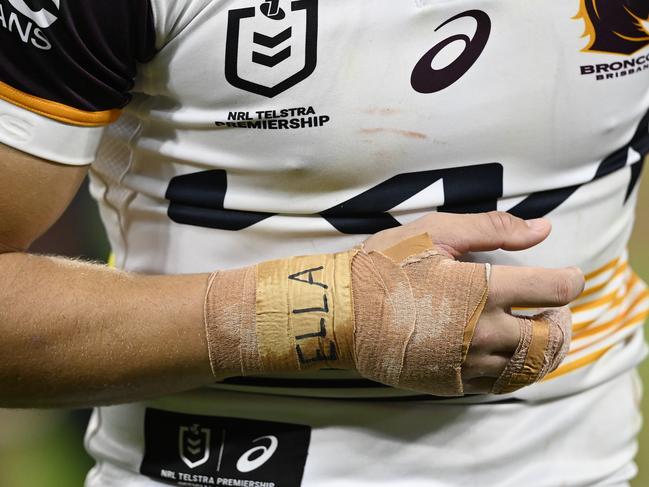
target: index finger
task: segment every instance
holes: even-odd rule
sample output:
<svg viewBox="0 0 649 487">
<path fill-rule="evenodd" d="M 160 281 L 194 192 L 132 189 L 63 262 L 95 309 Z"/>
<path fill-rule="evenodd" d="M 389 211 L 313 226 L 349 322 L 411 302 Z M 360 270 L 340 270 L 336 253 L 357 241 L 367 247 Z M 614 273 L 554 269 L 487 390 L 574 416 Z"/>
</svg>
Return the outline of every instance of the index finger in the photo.
<svg viewBox="0 0 649 487">
<path fill-rule="evenodd" d="M 555 269 L 528 267 L 502 266 L 492 266 L 489 287 L 487 306 L 493 306 L 507 308 L 514 306 L 531 307 L 558 307 L 567 305 L 578 297 L 582 293 L 584 286 L 584 276 L 580 269 L 574 267 Z"/>
</svg>

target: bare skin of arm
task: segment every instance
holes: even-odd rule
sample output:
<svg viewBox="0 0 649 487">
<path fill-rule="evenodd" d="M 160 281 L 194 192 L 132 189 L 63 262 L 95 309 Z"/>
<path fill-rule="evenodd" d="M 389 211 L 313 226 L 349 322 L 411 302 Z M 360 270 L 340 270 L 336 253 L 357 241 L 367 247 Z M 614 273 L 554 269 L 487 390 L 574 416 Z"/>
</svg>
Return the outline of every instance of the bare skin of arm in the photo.
<svg viewBox="0 0 649 487">
<path fill-rule="evenodd" d="M 81 407 L 137 401 L 208 385 L 214 381 L 209 362 L 203 319 L 203 305 L 208 275 L 170 276 L 142 276 L 114 270 L 104 266 L 55 257 L 30 255 L 27 251 L 30 245 L 56 221 L 72 199 L 88 169 L 53 164 L 0 145 L 0 407 Z M 517 346 L 520 332 L 516 319 L 506 313 L 512 305 L 562 306 L 575 299 L 583 287 L 583 278 L 577 269 L 542 269 L 495 267 L 492 276 L 488 306 L 480 321 L 467 362 L 464 385 L 468 393 L 487 392 Z M 550 231 L 550 223 L 544 220 L 532 227 L 520 220 L 501 213 L 476 215 L 431 215 L 404 227 L 379 233 L 367 241 L 368 248 L 387 248 L 410 235 L 427 232 L 454 257 L 469 251 L 501 248 L 515 250 L 532 247 L 546 238 Z"/>
<path fill-rule="evenodd" d="M 26 249 L 58 219 L 76 193 L 89 168 L 52 164 L 5 147 L 0 147 L 0 240 L 6 249 L 0 258 L 0 405 L 6 407 L 71 407 L 136 400 L 203 386 L 214 381 L 209 364 L 203 321 L 203 299 L 207 279 L 205 275 L 183 276 L 140 276 L 117 271 L 104 266 L 60 258 L 31 255 L 17 249 Z"/>
</svg>

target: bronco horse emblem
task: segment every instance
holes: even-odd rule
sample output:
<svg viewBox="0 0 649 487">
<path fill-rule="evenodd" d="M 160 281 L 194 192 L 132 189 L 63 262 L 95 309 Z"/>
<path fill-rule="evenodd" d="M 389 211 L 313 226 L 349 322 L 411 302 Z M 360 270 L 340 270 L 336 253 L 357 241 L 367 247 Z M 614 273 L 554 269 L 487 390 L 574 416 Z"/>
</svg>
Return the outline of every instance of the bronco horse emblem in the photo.
<svg viewBox="0 0 649 487">
<path fill-rule="evenodd" d="M 312 74 L 317 65 L 318 0 L 265 0 L 256 6 L 229 10 L 225 59 L 225 73 L 227 81 L 232 85 L 243 90 L 271 98 L 298 84 Z"/>
<path fill-rule="evenodd" d="M 649 1 L 645 0 L 580 0 L 580 9 L 576 17 L 585 21 L 585 30 L 584 37 L 589 37 L 589 43 L 582 51 L 589 52 L 602 52 L 627 55 L 631 55 L 649 44 Z"/>
</svg>

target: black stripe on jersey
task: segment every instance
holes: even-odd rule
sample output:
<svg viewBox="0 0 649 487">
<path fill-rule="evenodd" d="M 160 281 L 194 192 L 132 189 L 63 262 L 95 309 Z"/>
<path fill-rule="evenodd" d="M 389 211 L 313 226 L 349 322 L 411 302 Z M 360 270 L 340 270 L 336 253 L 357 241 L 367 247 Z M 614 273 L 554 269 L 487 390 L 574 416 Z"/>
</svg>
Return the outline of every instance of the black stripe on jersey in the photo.
<svg viewBox="0 0 649 487">
<path fill-rule="evenodd" d="M 644 154 L 643 159 L 637 163 L 631 166 L 631 177 L 630 181 L 625 198 L 625 201 L 629 199 L 639 180 L 644 166 Z M 649 154 L 648 150 L 645 154 Z"/>
<path fill-rule="evenodd" d="M 0 81 L 23 93 L 84 111 L 97 112 L 122 108 L 130 101 L 130 91 L 133 87 L 137 64 L 149 61 L 155 54 L 155 31 L 153 15 L 149 0 L 62 0 L 58 9 L 53 1 L 0 0 Z"/>
<path fill-rule="evenodd" d="M 354 234 L 371 234 L 400 224 L 388 211 L 438 181 L 444 181 L 446 204 L 438 210 L 459 213 L 474 213 L 495 210 L 498 199 L 502 196 L 503 166 L 497 162 L 470 166 L 401 174 L 390 179 L 341 204 L 324 211 L 319 214 L 341 233 Z M 175 177 L 171 180 L 165 197 L 170 201 L 168 216 L 176 223 L 233 231 L 242 230 L 276 215 L 275 213 L 254 212 L 225 209 L 224 204 L 228 186 L 226 170 L 211 170 Z"/>
<path fill-rule="evenodd" d="M 399 222 L 390 214 L 391 210 L 440 179 L 444 182 L 445 205 L 439 207 L 437 211 L 457 213 L 474 213 L 496 210 L 498 200 L 503 196 L 503 167 L 499 162 L 402 174 L 393 177 L 342 203 L 318 214 L 343 234 L 370 234 L 398 226 Z M 170 201 L 168 216 L 177 223 L 233 231 L 243 230 L 276 215 L 275 213 L 253 212 L 226 209 L 224 205 L 228 186 L 226 170 L 212 170 L 175 177 L 171 180 L 165 197 Z M 559 207 L 583 185 L 600 179 L 626 167 L 629 152 L 632 148 L 642 156 L 649 154 L 649 111 L 641 120 L 635 133 L 628 143 L 604 158 L 592 180 L 585 183 L 534 193 L 509 210 L 511 214 L 526 219 L 545 217 Z M 625 197 L 625 203 L 637 185 L 644 163 L 642 159 L 631 166 L 631 176 Z"/>
<path fill-rule="evenodd" d="M 641 160 L 631 165 L 631 176 L 625 197 L 625 203 L 631 195 L 639 180 L 644 164 L 644 157 L 649 154 L 649 110 L 641 120 L 635 133 L 629 143 L 610 154 L 602 161 L 594 177 L 589 183 L 598 180 L 626 167 L 630 148 L 639 153 Z M 535 193 L 511 209 L 508 212 L 520 218 L 530 219 L 543 217 L 560 206 L 564 202 L 584 184 L 567 187 Z"/>
<path fill-rule="evenodd" d="M 239 211 L 225 209 L 224 205 L 228 185 L 226 170 L 211 170 L 198 173 L 175 177 L 171 181 L 165 196 L 170 201 L 168 215 L 172 221 L 201 227 L 223 229 L 234 231 L 242 230 L 275 215 L 268 213 Z"/>
<path fill-rule="evenodd" d="M 386 229 L 399 226 L 399 222 L 388 212 L 438 181 L 443 181 L 444 186 L 445 204 L 437 209 L 441 212 L 464 213 L 478 213 L 496 210 L 498 200 L 503 194 L 503 166 L 497 162 L 470 166 L 409 173 L 398 175 L 333 208 L 328 209 L 319 214 L 341 233 L 352 234 L 373 234 Z"/>
</svg>

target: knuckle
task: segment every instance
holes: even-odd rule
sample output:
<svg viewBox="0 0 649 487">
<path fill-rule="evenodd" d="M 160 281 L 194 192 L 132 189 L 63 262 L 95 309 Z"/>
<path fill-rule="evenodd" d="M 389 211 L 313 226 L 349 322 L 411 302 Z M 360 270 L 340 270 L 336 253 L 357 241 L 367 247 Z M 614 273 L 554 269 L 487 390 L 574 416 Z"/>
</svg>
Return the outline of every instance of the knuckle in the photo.
<svg viewBox="0 0 649 487">
<path fill-rule="evenodd" d="M 503 373 L 509 363 L 511 359 L 511 355 L 505 356 L 501 355 L 497 357 L 494 363 L 494 366 L 496 371 L 496 375 L 499 376 Z"/>
<path fill-rule="evenodd" d="M 440 216 L 439 214 L 434 212 L 430 212 L 425 215 L 420 220 L 424 223 L 431 224 L 436 222 L 439 220 Z"/>
<path fill-rule="evenodd" d="M 568 303 L 572 299 L 574 294 L 572 282 L 570 280 L 563 278 L 555 280 L 555 296 L 558 303 Z"/>
<path fill-rule="evenodd" d="M 500 233 L 509 233 L 513 231 L 516 224 L 517 218 L 508 213 L 500 211 L 493 211 L 487 213 L 487 219 L 490 225 L 495 232 Z"/>
<path fill-rule="evenodd" d="M 523 338 L 523 329 L 526 324 L 530 319 L 522 316 L 516 316 L 515 327 L 512 331 L 511 337 L 512 341 L 510 343 L 511 347 L 510 348 L 511 355 L 508 357 L 508 361 L 511 357 L 521 345 L 521 341 Z"/>
<path fill-rule="evenodd" d="M 478 326 L 474 334 L 473 339 L 471 343 L 471 349 L 472 349 L 478 352 L 484 352 L 489 351 L 492 347 L 493 337 L 489 327 L 485 326 Z"/>
</svg>

